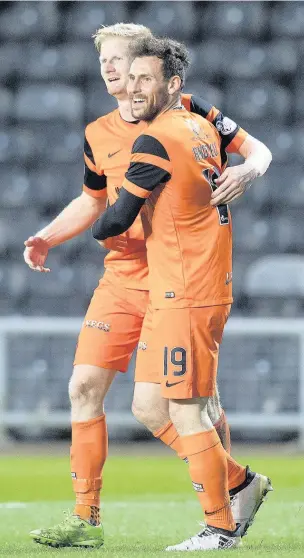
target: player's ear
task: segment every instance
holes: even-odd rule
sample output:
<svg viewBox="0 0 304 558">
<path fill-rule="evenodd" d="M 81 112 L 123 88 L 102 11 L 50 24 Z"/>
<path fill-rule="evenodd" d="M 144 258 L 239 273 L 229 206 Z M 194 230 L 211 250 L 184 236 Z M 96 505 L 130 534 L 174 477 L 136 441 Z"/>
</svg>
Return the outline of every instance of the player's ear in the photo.
<svg viewBox="0 0 304 558">
<path fill-rule="evenodd" d="M 172 95 L 181 90 L 181 81 L 180 77 L 176 75 L 176 76 L 171 77 L 168 84 L 168 92 L 171 96 Z"/>
</svg>

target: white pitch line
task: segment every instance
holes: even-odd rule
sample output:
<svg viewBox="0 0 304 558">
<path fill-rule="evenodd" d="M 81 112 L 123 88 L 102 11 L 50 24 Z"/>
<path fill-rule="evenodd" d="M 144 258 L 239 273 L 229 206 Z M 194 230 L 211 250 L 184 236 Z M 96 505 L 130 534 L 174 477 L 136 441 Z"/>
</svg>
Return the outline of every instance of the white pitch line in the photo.
<svg viewBox="0 0 304 558">
<path fill-rule="evenodd" d="M 3 502 L 5 503 L 0 503 L 0 509 L 21 509 L 26 508 L 28 504 L 20 502 Z"/>
</svg>

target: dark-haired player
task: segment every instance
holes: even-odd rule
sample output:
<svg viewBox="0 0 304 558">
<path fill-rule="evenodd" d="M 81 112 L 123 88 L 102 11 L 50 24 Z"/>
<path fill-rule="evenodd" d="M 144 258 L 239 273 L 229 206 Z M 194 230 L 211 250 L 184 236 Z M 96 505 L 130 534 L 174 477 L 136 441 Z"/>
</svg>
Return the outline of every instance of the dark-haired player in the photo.
<svg viewBox="0 0 304 558">
<path fill-rule="evenodd" d="M 169 401 L 168 417 L 164 417 L 164 428 L 174 429 L 175 444 L 178 438 L 180 455 L 188 459 L 190 476 L 205 514 L 206 526 L 199 534 L 167 550 L 200 550 L 227 549 L 238 545 L 240 538 L 246 531 L 265 495 L 271 488 L 269 478 L 253 473 L 236 463 L 224 449 L 208 415 L 208 399 L 214 395 L 219 347 L 232 302 L 232 240 L 231 217 L 227 204 L 222 204 L 214 208 L 210 205 L 211 196 L 222 168 L 221 147 L 222 140 L 218 130 L 201 116 L 190 113 L 182 105 L 181 96 L 188 59 L 185 47 L 169 40 L 152 38 L 139 39 L 132 50 L 134 58 L 130 69 L 128 90 L 130 95 L 133 117 L 148 123 L 148 127 L 134 142 L 129 167 L 122 185 L 119 198 L 94 225 L 93 234 L 96 239 L 103 240 L 127 231 L 144 207 L 143 217 L 147 222 L 147 248 L 149 271 L 149 288 L 152 310 L 152 326 L 147 345 L 153 356 L 153 364 L 147 369 L 139 358 L 136 366 L 134 406 L 143 410 L 137 415 L 149 426 L 144 419 L 145 408 L 153 409 L 155 395 Z M 246 522 L 236 524 L 230 504 L 231 475 L 235 474 L 242 488 L 258 487 L 259 492 Z M 161 411 L 156 407 L 153 413 L 158 417 Z"/>
</svg>

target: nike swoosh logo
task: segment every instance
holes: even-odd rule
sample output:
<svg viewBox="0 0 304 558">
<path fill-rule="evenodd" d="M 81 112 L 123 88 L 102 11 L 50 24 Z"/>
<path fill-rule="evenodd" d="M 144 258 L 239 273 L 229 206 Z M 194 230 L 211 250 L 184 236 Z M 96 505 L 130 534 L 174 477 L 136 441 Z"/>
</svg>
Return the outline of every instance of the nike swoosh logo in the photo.
<svg viewBox="0 0 304 558">
<path fill-rule="evenodd" d="M 110 158 L 117 154 L 117 153 L 121 151 L 121 149 L 120 149 L 116 151 L 112 153 L 110 153 L 108 154 L 108 158 Z"/>
<path fill-rule="evenodd" d="M 181 383 L 185 381 L 183 380 L 180 381 L 172 383 L 168 383 L 170 382 L 166 381 L 166 387 L 171 387 Z"/>
</svg>

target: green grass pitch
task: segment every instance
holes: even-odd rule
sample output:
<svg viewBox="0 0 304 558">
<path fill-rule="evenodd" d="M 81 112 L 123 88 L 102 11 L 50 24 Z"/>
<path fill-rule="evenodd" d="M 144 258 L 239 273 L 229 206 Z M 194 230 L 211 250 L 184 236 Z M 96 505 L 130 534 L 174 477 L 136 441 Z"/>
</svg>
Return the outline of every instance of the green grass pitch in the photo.
<svg viewBox="0 0 304 558">
<path fill-rule="evenodd" d="M 105 467 L 103 501 L 103 521 L 105 529 L 105 546 L 97 550 L 53 549 L 33 543 L 27 535 L 31 529 L 49 526 L 62 519 L 64 510 L 71 509 L 73 504 L 68 458 L 54 457 L 13 457 L 0 458 L 0 552 L 0 556 L 12 558 L 67 557 L 100 556 L 126 558 L 137 557 L 164 557 L 164 547 L 179 542 L 199 531 L 198 522 L 202 520 L 200 509 L 188 477 L 186 464 L 173 457 L 139 457 L 134 456 L 110 457 Z M 240 549 L 225 551 L 235 557 L 304 558 L 304 470 L 302 457 L 272 456 L 240 459 L 245 465 L 249 460 L 252 468 L 270 476 L 275 490 L 261 508 L 249 533 Z M 20 502 L 19 507 L 7 505 L 8 502 Z M 215 552 L 204 552 L 206 558 Z M 181 553 L 169 553 L 174 557 Z"/>
</svg>

